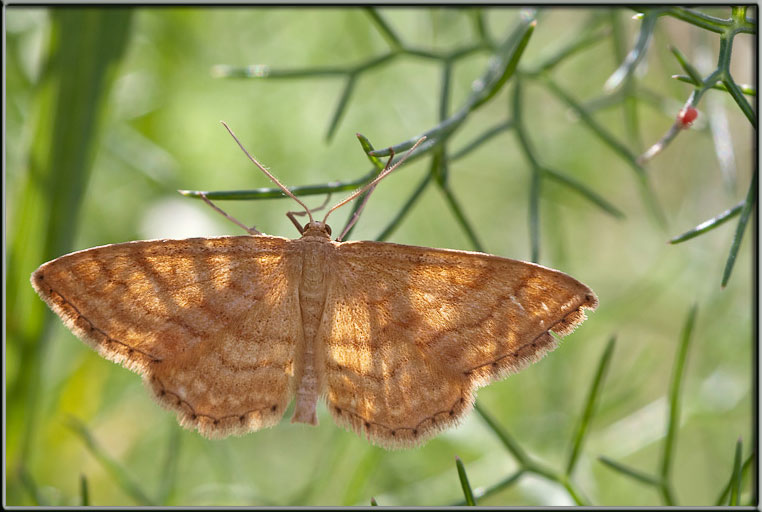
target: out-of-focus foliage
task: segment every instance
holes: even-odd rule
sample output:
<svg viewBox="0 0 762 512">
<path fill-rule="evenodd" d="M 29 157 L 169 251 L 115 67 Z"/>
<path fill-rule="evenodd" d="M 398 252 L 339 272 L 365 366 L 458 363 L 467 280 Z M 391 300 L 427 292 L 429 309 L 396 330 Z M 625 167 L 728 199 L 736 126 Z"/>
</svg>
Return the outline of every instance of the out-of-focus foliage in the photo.
<svg viewBox="0 0 762 512">
<path fill-rule="evenodd" d="M 629 505 L 747 503 L 756 500 L 752 424 L 753 236 L 736 237 L 738 219 L 754 218 L 754 115 L 737 96 L 756 92 L 753 35 L 738 31 L 721 88 L 702 90 L 698 120 L 646 163 L 637 158 L 666 134 L 702 77 L 709 76 L 722 53 L 717 19 L 735 19 L 740 28 L 758 13 L 726 9 L 645 11 L 639 20 L 630 9 L 492 9 L 228 8 L 45 9 L 7 8 L 6 214 L 8 267 L 6 313 L 7 505 L 367 505 L 372 495 L 380 505 L 444 505 L 463 501 L 465 488 L 480 505 Z M 135 375 L 98 357 L 48 313 L 27 282 L 31 270 L 63 252 L 136 239 L 241 234 L 239 229 L 199 201 L 178 195 L 176 190 L 238 190 L 272 186 L 243 156 L 218 121 L 227 121 L 247 148 L 289 187 L 348 182 L 367 176 L 371 166 L 354 133 L 361 132 L 379 150 L 430 132 L 446 143 L 429 149 L 378 185 L 351 237 L 355 239 L 383 238 L 397 243 L 484 251 L 558 268 L 588 284 L 599 294 L 600 308 L 553 353 L 527 370 L 479 391 L 479 412 L 418 450 L 388 452 L 336 427 L 322 408 L 317 429 L 288 423 L 242 437 L 212 442 L 177 426 L 173 415 L 155 405 Z M 219 201 L 227 212 L 269 234 L 298 236 L 283 213 L 296 207 L 286 200 Z M 233 68 L 265 63 L 273 70 L 340 70 L 288 78 L 219 78 L 220 64 Z M 512 72 L 495 77 L 495 96 L 474 94 L 473 81 L 484 77 L 505 40 L 503 70 L 510 70 L 512 55 L 520 57 Z M 676 246 L 667 241 L 715 216 L 719 227 Z M 720 286 L 730 247 L 739 247 L 727 287 Z M 382 64 L 348 78 L 345 70 L 393 54 Z M 458 116 L 464 106 L 471 106 L 451 134 L 441 122 Z M 337 227 L 352 213 L 349 205 L 331 217 Z M 305 197 L 309 205 L 320 205 L 324 197 Z"/>
</svg>

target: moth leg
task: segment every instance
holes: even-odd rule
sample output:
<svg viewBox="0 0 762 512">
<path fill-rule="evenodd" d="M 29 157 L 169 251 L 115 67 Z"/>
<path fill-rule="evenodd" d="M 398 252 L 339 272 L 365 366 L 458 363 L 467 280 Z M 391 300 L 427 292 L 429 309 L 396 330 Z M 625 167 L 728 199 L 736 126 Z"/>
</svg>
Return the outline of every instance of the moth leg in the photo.
<svg viewBox="0 0 762 512">
<path fill-rule="evenodd" d="M 249 228 L 239 221 L 218 207 L 210 201 L 202 191 L 200 196 L 208 205 L 231 221 L 252 235 L 260 235 L 263 234 L 254 228 L 256 227 L 253 226 Z"/>
<path fill-rule="evenodd" d="M 376 185 L 374 185 L 368 189 L 360 205 L 356 210 L 340 235 L 336 240 L 340 242 L 349 231 L 359 218 L 372 193 L 375 189 Z M 383 172 L 389 169 L 395 155 L 394 150 L 390 147 L 389 149 L 390 155 L 386 165 L 381 172 Z"/>
<path fill-rule="evenodd" d="M 295 211 L 297 212 L 291 211 L 290 211 L 286 213 L 286 215 L 289 219 L 293 223 L 297 230 L 300 234 L 303 234 L 304 230 L 304 229 L 300 223 L 296 218 L 296 214 L 301 216 L 305 214 L 305 212 Z"/>
</svg>

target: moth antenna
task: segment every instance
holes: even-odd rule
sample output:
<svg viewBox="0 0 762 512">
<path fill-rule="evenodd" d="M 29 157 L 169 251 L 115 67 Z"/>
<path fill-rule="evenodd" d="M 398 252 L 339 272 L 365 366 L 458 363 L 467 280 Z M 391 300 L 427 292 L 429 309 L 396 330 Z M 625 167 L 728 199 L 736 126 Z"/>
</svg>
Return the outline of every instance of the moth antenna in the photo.
<svg viewBox="0 0 762 512">
<path fill-rule="evenodd" d="M 376 185 L 380 181 L 387 176 L 405 161 L 422 142 L 426 140 L 425 135 L 416 142 L 398 162 L 391 167 L 386 168 L 372 181 L 354 192 L 349 196 L 328 210 L 322 222 L 326 223 L 328 217 L 333 211 L 346 204 Z"/>
<path fill-rule="evenodd" d="M 376 188 L 375 184 L 373 187 L 369 188 L 362 201 L 362 202 L 356 210 L 340 235 L 336 240 L 336 241 L 340 243 L 357 221 L 375 188 Z M 390 155 L 384 170 L 388 169 L 392 162 L 395 155 L 393 148 L 389 148 Z"/>
<path fill-rule="evenodd" d="M 298 204 L 304 208 L 311 222 L 314 222 L 311 212 L 307 206 L 293 194 L 274 176 L 259 162 L 251 155 L 249 153 L 230 128 L 224 121 L 220 121 L 242 150 L 253 163 L 288 196 L 295 200 Z"/>
</svg>

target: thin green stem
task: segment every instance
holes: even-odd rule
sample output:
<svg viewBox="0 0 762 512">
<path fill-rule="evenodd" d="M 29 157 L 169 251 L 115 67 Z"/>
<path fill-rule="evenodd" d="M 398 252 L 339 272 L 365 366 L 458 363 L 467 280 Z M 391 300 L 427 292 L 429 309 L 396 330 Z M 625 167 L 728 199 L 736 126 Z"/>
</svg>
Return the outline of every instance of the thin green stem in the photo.
<svg viewBox="0 0 762 512">
<path fill-rule="evenodd" d="M 685 372 L 684 373 L 685 364 L 695 322 L 698 307 L 694 305 L 689 312 L 683 327 L 679 346 L 674 365 L 669 394 L 669 410 L 666 437 L 662 453 L 660 474 L 662 483 L 662 492 L 666 503 L 670 505 L 675 502 L 670 489 L 671 470 L 674 457 L 674 450 L 679 425 L 680 409 L 680 393 Z"/>
<path fill-rule="evenodd" d="M 471 506 L 476 506 L 477 504 L 467 476 L 465 468 L 460 458 L 456 456 L 456 464 L 458 475 L 464 495 L 465 499 L 466 505 Z"/>
<path fill-rule="evenodd" d="M 540 215 L 539 208 L 541 189 L 541 173 L 533 169 L 531 177 L 529 195 L 529 213 L 528 217 L 531 253 L 531 261 L 538 264 L 540 257 Z"/>
<path fill-rule="evenodd" d="M 756 170 L 749 188 L 745 202 L 739 219 L 723 274 L 722 283 L 722 287 L 726 286 L 732 272 L 735 262 L 745 230 L 747 224 L 752 211 L 756 203 L 756 199 L 758 178 L 758 170 Z"/>
<path fill-rule="evenodd" d="M 718 227 L 741 213 L 743 208 L 746 203 L 744 201 L 712 218 L 705 221 L 688 231 L 671 239 L 668 243 L 673 244 L 677 244 L 696 237 L 702 234 L 712 230 Z"/>
<path fill-rule="evenodd" d="M 80 498 L 81 506 L 90 506 L 90 502 L 88 484 L 87 478 L 84 474 L 80 474 Z"/>
<path fill-rule="evenodd" d="M 722 82 L 726 89 L 754 128 L 756 129 L 757 125 L 757 118 L 752 107 L 744 95 L 744 91 L 730 78 L 726 78 Z"/>
<path fill-rule="evenodd" d="M 375 7 L 368 7 L 364 10 L 369 16 L 378 30 L 393 50 L 402 50 L 403 44 L 400 38 L 391 27 L 383 18 Z"/>
<path fill-rule="evenodd" d="M 598 460 L 610 468 L 620 473 L 636 480 L 642 483 L 656 487 L 661 487 L 661 481 L 656 477 L 640 471 L 603 456 L 599 456 Z"/>
<path fill-rule="evenodd" d="M 578 34 L 576 38 L 564 46 L 560 48 L 553 54 L 547 57 L 538 64 L 527 70 L 522 70 L 522 74 L 529 76 L 535 76 L 552 69 L 557 65 L 568 58 L 585 49 L 605 40 L 611 31 L 604 29 L 597 32 L 591 33 L 582 32 Z"/>
<path fill-rule="evenodd" d="M 507 120 L 501 122 L 490 128 L 465 145 L 459 150 L 450 155 L 450 161 L 454 161 L 462 158 L 499 134 L 508 130 L 514 126 L 513 120 Z"/>
<path fill-rule="evenodd" d="M 432 179 L 432 173 L 427 173 L 408 199 L 388 224 L 376 238 L 377 241 L 384 241 L 388 239 L 416 203 L 421 195 L 428 186 Z"/>
<path fill-rule="evenodd" d="M 723 505 L 727 502 L 730 491 L 734 481 L 734 474 L 731 472 L 731 476 L 726 484 L 715 502 L 715 506 L 719 506 Z M 751 462 L 753 461 L 754 457 L 754 453 L 750 453 L 744 461 L 741 469 L 742 473 L 746 473 L 751 466 Z"/>
<path fill-rule="evenodd" d="M 689 76 L 693 83 L 697 84 L 701 84 L 703 81 L 698 71 L 688 62 L 686 58 L 678 48 L 670 45 L 670 50 L 677 60 L 680 65 L 683 69 Z"/>
<path fill-rule="evenodd" d="M 733 472 L 731 476 L 731 487 L 729 503 L 730 506 L 735 506 L 739 504 L 740 500 L 742 475 L 742 465 L 741 461 L 742 457 L 742 440 L 739 438 L 736 444 L 733 467 Z"/>
<path fill-rule="evenodd" d="M 744 95 L 752 96 L 756 96 L 757 92 L 756 88 L 750 85 L 746 84 L 735 84 Z M 672 75 L 672 78 L 682 82 L 688 83 L 694 85 L 701 85 L 701 82 L 695 82 L 690 76 L 682 75 Z M 713 89 L 728 92 L 727 88 L 724 83 L 716 83 L 710 87 Z"/>
<path fill-rule="evenodd" d="M 183 196 L 200 199 L 203 194 L 210 200 L 240 200 L 263 199 L 277 199 L 288 198 L 281 189 L 277 188 L 258 188 L 260 189 L 228 191 L 212 191 L 178 190 Z M 287 187 L 295 196 L 319 195 L 328 194 L 343 191 L 351 191 L 372 181 L 377 175 L 377 171 L 373 170 L 364 176 L 355 180 L 344 182 L 337 182 L 315 185 L 311 185 L 292 187 Z"/>
<path fill-rule="evenodd" d="M 616 338 L 612 337 L 609 341 L 600 358 L 594 378 L 574 437 L 566 468 L 566 475 L 570 476 L 573 472 L 587 432 L 603 382 L 609 366 L 615 345 Z"/>
<path fill-rule="evenodd" d="M 579 116 L 580 120 L 584 123 L 607 145 L 616 153 L 625 160 L 638 175 L 644 175 L 645 171 L 638 163 L 636 157 L 627 147 L 617 140 L 604 128 L 595 121 L 587 110 L 585 109 L 554 81 L 546 76 L 544 82 L 552 92 Z"/>
<path fill-rule="evenodd" d="M 88 450 L 95 458 L 106 470 L 125 493 L 130 496 L 141 506 L 150 506 L 155 504 L 152 501 L 122 466 L 105 452 L 88 430 L 84 424 L 74 417 L 68 418 L 68 426 L 84 443 Z"/>
<path fill-rule="evenodd" d="M 357 74 L 350 74 L 347 78 L 345 86 L 335 109 L 326 134 L 326 142 L 331 140 L 346 109 L 356 83 Z"/>
<path fill-rule="evenodd" d="M 497 483 L 485 489 L 478 488 L 473 491 L 475 501 L 491 496 L 515 484 L 521 477 L 524 473 L 524 469 L 520 469 Z M 451 506 L 463 506 L 467 504 L 465 499 L 453 504 Z"/>
<path fill-rule="evenodd" d="M 671 7 L 662 13 L 713 32 L 720 33 L 724 32 L 726 28 L 732 25 L 731 20 L 714 17 L 696 10 L 680 7 Z"/>
<path fill-rule="evenodd" d="M 490 428 L 497 436 L 507 449 L 522 467 L 525 467 L 531 462 L 528 456 L 521 447 L 504 428 L 497 423 L 480 405 L 478 401 L 473 405 L 476 411 Z"/>
<path fill-rule="evenodd" d="M 625 218 L 624 213 L 585 185 L 581 182 L 557 171 L 556 171 L 543 166 L 542 171 L 544 176 L 556 181 L 574 191 L 600 208 L 605 212 L 617 218 Z"/>
<path fill-rule="evenodd" d="M 440 187 L 449 206 L 456 218 L 459 224 L 469 239 L 475 250 L 481 252 L 486 252 L 484 247 L 479 240 L 473 228 L 466 218 L 460 205 L 447 184 L 440 184 Z"/>
<path fill-rule="evenodd" d="M 648 9 L 643 17 L 637 41 L 622 63 L 605 82 L 604 87 L 604 91 L 612 91 L 618 88 L 635 70 L 646 55 L 658 17 L 662 15 L 663 9 L 661 8 Z"/>
</svg>

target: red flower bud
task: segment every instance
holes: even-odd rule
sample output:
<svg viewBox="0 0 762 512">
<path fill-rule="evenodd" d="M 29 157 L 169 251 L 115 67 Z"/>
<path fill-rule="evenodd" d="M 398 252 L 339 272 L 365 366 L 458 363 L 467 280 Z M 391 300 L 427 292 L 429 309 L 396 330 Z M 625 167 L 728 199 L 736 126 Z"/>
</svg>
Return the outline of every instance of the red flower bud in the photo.
<svg viewBox="0 0 762 512">
<path fill-rule="evenodd" d="M 682 128 L 686 128 L 690 126 L 694 122 L 698 115 L 698 111 L 694 108 L 689 106 L 682 109 L 679 113 L 677 118 Z"/>
</svg>

